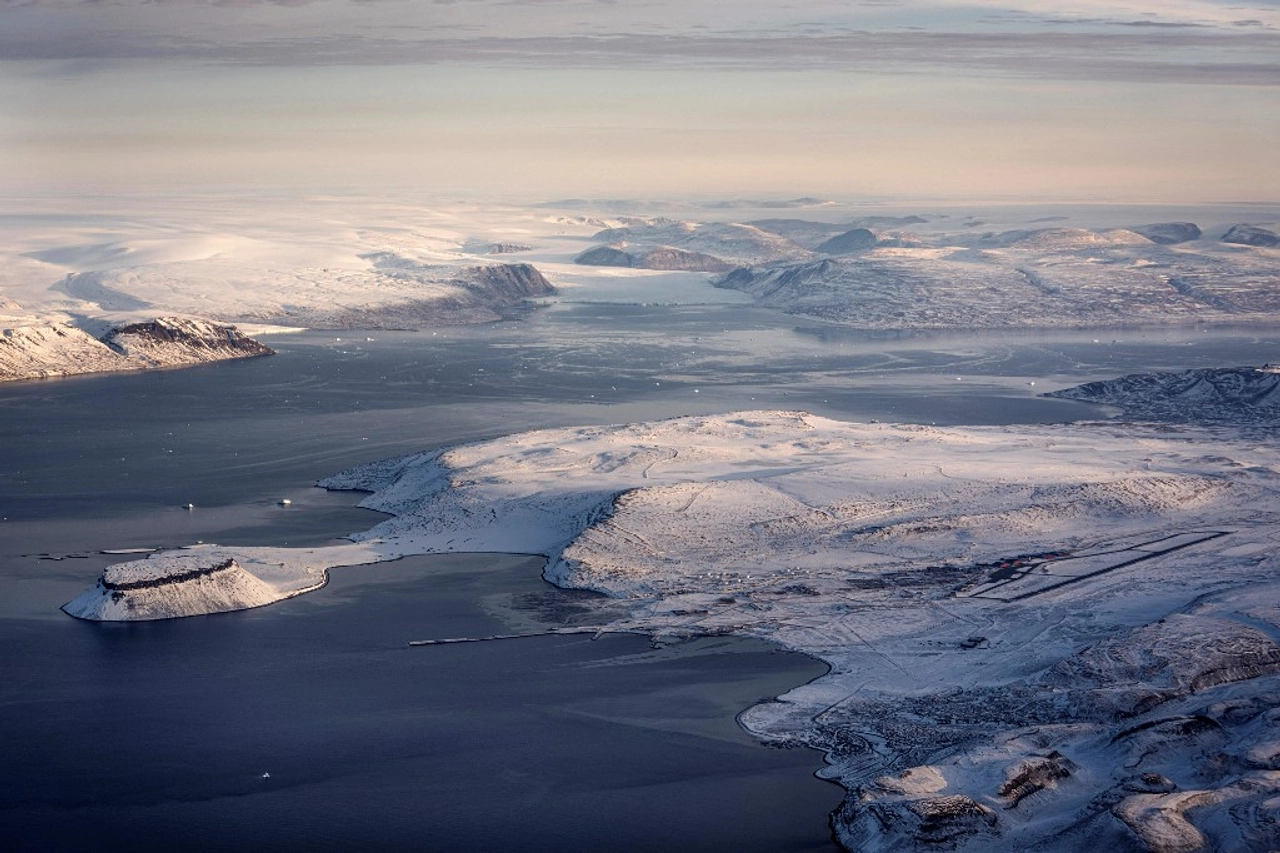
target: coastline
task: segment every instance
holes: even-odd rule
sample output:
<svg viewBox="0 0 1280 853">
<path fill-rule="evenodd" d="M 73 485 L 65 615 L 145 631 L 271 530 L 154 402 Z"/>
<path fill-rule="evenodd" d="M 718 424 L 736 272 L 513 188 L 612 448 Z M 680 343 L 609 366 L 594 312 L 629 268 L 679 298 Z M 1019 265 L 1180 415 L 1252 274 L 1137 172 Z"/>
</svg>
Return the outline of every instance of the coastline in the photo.
<svg viewBox="0 0 1280 853">
<path fill-rule="evenodd" d="M 654 649 L 646 637 L 630 635 L 535 637 L 522 642 L 408 648 L 410 638 L 501 630 L 498 609 L 552 621 L 597 595 L 564 593 L 538 578 L 538 560 L 500 555 L 455 554 L 408 558 L 371 571 L 333 571 L 324 591 L 233 616 L 136 624 L 47 623 L 29 640 L 47 649 L 43 671 L 6 684 L 5 693 L 39 697 L 105 654 L 113 661 L 110 672 L 98 672 L 88 705 L 54 690 L 45 716 L 24 726 L 34 737 L 14 758 L 3 787 L 13 808 L 0 809 L 0 827 L 22 847 L 96 827 L 107 849 L 185 838 L 207 845 L 255 842 L 283 849 L 303 837 L 311 849 L 337 850 L 374 842 L 389 850 L 426 842 L 440 849 L 479 851 L 518 843 L 530 851 L 601 848 L 638 850 L 649 831 L 677 850 L 721 836 L 747 852 L 831 850 L 826 819 L 840 795 L 813 775 L 821 754 L 765 748 L 734 719 L 740 707 L 806 680 L 816 666 L 808 656 L 779 656 L 772 645 L 721 639 Z M 82 763 L 80 746 L 105 707 L 133 713 L 110 712 L 113 754 L 129 754 L 131 761 Z M 38 782 L 65 769 L 67 781 L 54 788 Z M 724 802 L 751 804 L 749 815 L 723 810 Z M 134 829 L 115 846 L 110 833 L 127 823 Z M 353 796 L 363 803 L 357 815 L 349 809 Z"/>
</svg>

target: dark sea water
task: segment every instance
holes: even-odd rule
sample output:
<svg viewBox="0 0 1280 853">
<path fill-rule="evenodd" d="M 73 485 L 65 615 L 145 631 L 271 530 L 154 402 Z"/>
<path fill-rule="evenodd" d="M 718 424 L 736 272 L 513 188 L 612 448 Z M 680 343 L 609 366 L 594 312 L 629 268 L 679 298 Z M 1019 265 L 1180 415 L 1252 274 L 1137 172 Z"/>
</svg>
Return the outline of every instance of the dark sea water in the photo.
<svg viewBox="0 0 1280 853">
<path fill-rule="evenodd" d="M 0 831 L 20 849 L 133 850 L 826 850 L 825 814 L 839 800 L 839 789 L 813 778 L 814 752 L 762 748 L 734 724 L 737 710 L 826 671 L 816 661 L 756 642 L 707 639 L 654 650 L 645 637 L 576 635 L 409 648 L 408 639 L 496 634 L 505 628 L 478 605 L 490 596 L 537 591 L 540 559 L 469 555 L 407 559 L 375 571 L 339 570 L 326 590 L 256 611 L 153 623 L 102 625 L 62 620 L 55 629 L 20 621 L 7 629 L 7 654 L 27 663 L 7 675 L 0 718 L 7 733 L 5 772 L 0 778 Z"/>
<path fill-rule="evenodd" d="M 558 305 L 518 321 L 467 329 L 274 336 L 278 357 L 181 370 L 0 385 L 0 732 L 6 747 L 0 786 L 0 832 L 20 849 L 831 850 L 825 819 L 842 792 L 813 778 L 818 753 L 761 747 L 733 723 L 736 711 L 821 674 L 821 664 L 753 642 L 713 639 L 653 650 L 643 637 L 580 635 L 410 648 L 407 640 L 498 633 L 511 629 L 496 601 L 537 600 L 531 613 L 595 607 L 580 594 L 556 591 L 537 580 L 540 560 L 492 555 L 458 555 L 337 571 L 327 589 L 260 610 L 158 623 L 109 625 L 75 622 L 57 610 L 119 558 L 100 550 L 183 545 L 196 541 L 273 545 L 316 544 L 373 525 L 379 516 L 353 507 L 357 496 L 314 489 L 315 480 L 359 462 L 536 427 L 615 422 L 744 408 L 799 408 L 838 418 L 947 423 L 1039 423 L 1102 415 L 1096 408 L 1037 398 L 1037 392 L 1129 372 L 1280 361 L 1275 332 L 1245 329 L 949 335 L 867 335 L 741 307 Z"/>
</svg>

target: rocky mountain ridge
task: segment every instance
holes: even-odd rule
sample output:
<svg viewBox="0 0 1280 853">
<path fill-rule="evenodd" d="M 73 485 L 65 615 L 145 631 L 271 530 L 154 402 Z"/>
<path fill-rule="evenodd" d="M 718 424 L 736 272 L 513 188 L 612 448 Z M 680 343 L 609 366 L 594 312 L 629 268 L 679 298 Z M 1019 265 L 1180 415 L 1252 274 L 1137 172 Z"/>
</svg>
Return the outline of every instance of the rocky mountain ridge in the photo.
<svg viewBox="0 0 1280 853">
<path fill-rule="evenodd" d="M 1043 396 L 1114 406 L 1123 410 L 1125 419 L 1206 424 L 1246 424 L 1280 426 L 1280 365 L 1265 365 L 1261 367 L 1210 368 L 1178 372 L 1133 374 L 1114 379 L 1089 383 L 1045 394 Z"/>
<path fill-rule="evenodd" d="M 51 323 L 25 325 L 0 331 L 0 381 L 185 366 L 275 354 L 272 349 L 241 333 L 233 326 L 186 318 L 163 317 L 149 321 L 127 324 L 112 329 L 99 339 L 72 325 Z"/>
</svg>

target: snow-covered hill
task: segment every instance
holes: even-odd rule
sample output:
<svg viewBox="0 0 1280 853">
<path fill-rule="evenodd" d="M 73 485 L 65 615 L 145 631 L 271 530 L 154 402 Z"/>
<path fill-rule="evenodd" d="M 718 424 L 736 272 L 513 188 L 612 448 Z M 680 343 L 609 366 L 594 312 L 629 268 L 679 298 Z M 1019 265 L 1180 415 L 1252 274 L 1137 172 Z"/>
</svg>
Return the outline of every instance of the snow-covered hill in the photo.
<svg viewBox="0 0 1280 853">
<path fill-rule="evenodd" d="M 1273 247 L 1280 246 L 1280 235 L 1273 230 L 1256 225 L 1246 224 L 1238 224 L 1230 228 L 1221 238 L 1223 243 L 1260 247 Z"/>
<path fill-rule="evenodd" d="M 99 340 L 75 326 L 60 324 L 25 325 L 0 331 L 0 381 L 163 367 L 184 366 L 273 354 L 273 350 L 241 333 L 234 327 L 198 320 L 167 317 L 139 323 L 131 323 L 112 329 Z"/>
<path fill-rule="evenodd" d="M 1115 379 L 1089 383 L 1043 395 L 1114 406 L 1122 409 L 1127 419 L 1202 423 L 1266 425 L 1280 427 L 1280 366 L 1267 365 L 1262 367 L 1215 368 L 1169 373 L 1134 374 Z"/>
</svg>

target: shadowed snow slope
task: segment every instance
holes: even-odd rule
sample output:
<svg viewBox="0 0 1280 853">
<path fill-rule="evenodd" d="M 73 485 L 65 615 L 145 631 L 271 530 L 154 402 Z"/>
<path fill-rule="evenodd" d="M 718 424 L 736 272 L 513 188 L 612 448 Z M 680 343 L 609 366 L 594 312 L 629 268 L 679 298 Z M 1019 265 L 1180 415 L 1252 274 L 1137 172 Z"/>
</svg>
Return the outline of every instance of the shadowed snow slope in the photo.
<svg viewBox="0 0 1280 853">
<path fill-rule="evenodd" d="M 1130 419 L 1207 423 L 1280 425 L 1280 366 L 1200 369 L 1173 373 L 1134 374 L 1116 379 L 1095 382 L 1043 395 L 1120 407 Z"/>
</svg>

